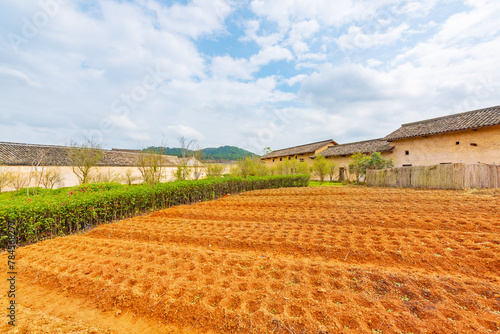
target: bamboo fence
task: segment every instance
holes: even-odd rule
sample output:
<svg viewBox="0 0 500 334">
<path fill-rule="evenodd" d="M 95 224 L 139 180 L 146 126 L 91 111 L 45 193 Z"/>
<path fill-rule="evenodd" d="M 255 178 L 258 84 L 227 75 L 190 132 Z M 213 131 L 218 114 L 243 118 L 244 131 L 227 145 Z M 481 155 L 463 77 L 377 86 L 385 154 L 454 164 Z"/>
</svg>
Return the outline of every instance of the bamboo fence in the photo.
<svg viewBox="0 0 500 334">
<path fill-rule="evenodd" d="M 500 188 L 500 165 L 476 164 L 466 164 L 457 163 L 453 164 L 446 164 L 427 166 L 422 166 L 402 167 L 379 170 L 367 170 L 366 181 L 369 186 L 394 187 L 428 188 L 445 189 L 495 188 Z"/>
</svg>

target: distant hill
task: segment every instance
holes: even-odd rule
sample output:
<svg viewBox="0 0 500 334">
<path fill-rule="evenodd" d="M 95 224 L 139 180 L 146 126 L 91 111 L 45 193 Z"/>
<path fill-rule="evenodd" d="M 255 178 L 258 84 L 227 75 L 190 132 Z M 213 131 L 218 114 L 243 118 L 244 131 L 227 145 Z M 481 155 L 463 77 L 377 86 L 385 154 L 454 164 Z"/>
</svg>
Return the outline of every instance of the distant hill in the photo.
<svg viewBox="0 0 500 334">
<path fill-rule="evenodd" d="M 214 160 L 221 161 L 228 160 L 232 161 L 237 160 L 244 158 L 248 156 L 253 157 L 258 155 L 240 148 L 232 146 L 222 146 L 217 148 L 208 148 L 202 149 L 202 160 Z M 162 151 L 163 154 L 181 157 L 182 153 L 181 148 L 172 148 L 166 147 L 162 149 L 158 147 L 149 147 L 143 151 L 149 150 Z M 186 155 L 191 155 L 194 151 L 188 150 Z"/>
</svg>

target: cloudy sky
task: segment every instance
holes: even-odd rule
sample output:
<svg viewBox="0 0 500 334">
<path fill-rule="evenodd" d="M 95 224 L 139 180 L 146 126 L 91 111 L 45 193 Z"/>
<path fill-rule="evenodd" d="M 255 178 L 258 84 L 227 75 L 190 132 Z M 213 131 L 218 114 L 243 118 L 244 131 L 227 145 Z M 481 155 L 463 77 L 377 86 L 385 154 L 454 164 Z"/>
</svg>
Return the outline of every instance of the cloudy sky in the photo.
<svg viewBox="0 0 500 334">
<path fill-rule="evenodd" d="M 500 2 L 496 0 L 345 0 L 341 1 L 325 0 L 79 0 L 1 0 L 0 8 L 0 141 L 47 144 L 62 144 L 88 136 L 96 136 L 105 148 L 138 148 L 165 143 L 176 147 L 178 136 L 197 139 L 202 147 L 233 145 L 261 154 L 264 147 L 277 149 L 331 138 L 340 143 L 383 137 L 405 123 L 500 104 Z"/>
</svg>

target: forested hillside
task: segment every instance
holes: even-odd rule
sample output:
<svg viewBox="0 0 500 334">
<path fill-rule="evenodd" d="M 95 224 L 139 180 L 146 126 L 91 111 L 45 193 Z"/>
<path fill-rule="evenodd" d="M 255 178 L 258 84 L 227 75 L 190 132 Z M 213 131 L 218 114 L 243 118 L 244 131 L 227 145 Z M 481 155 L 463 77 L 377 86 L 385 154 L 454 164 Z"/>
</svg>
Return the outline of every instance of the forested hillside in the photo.
<svg viewBox="0 0 500 334">
<path fill-rule="evenodd" d="M 252 157 L 257 155 L 253 153 L 237 147 L 231 146 L 223 146 L 216 148 L 208 148 L 202 149 L 202 160 L 236 160 L 241 159 L 248 156 Z M 180 157 L 182 156 L 182 152 L 181 148 L 173 148 L 167 147 L 163 148 L 155 147 L 149 147 L 143 151 L 154 149 L 153 150 L 161 152 L 166 155 L 171 155 Z M 193 150 L 187 150 L 185 155 L 189 156 L 193 154 Z"/>
</svg>

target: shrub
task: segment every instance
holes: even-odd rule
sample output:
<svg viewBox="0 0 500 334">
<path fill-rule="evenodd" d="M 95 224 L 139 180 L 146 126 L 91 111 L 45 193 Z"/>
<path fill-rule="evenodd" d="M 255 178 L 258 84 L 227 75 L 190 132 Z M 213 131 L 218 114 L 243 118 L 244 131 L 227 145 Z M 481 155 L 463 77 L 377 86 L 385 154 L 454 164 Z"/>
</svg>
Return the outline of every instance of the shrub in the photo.
<svg viewBox="0 0 500 334">
<path fill-rule="evenodd" d="M 210 178 L 221 177 L 225 169 L 225 167 L 223 164 L 211 163 L 207 163 L 205 166 L 206 174 L 207 178 Z"/>
<path fill-rule="evenodd" d="M 230 193 L 237 193 L 250 190 L 285 187 L 308 186 L 309 175 L 297 175 L 295 176 L 276 176 L 237 178 L 231 177 L 206 180 L 160 183 L 153 187 L 147 184 L 130 187 L 124 185 L 111 183 L 83 185 L 76 187 L 51 190 L 47 189 L 40 189 L 37 196 L 30 199 L 21 191 L 12 194 L 8 193 L 0 195 L 0 248 L 5 248 L 7 244 L 8 220 L 16 223 L 20 243 L 26 244 L 49 238 L 74 232 L 92 226 L 120 219 L 177 205 L 214 199 Z"/>
<path fill-rule="evenodd" d="M 387 159 L 383 158 L 380 152 L 374 152 L 369 155 L 366 155 L 362 153 L 357 153 L 351 156 L 352 162 L 349 166 L 350 172 L 357 174 L 356 175 L 356 180 L 359 181 L 365 176 L 368 169 L 380 169 L 389 168 L 394 166 L 394 158 Z"/>
<path fill-rule="evenodd" d="M 247 157 L 237 161 L 235 166 L 231 167 L 231 174 L 239 177 L 258 176 L 264 176 L 269 175 L 269 170 L 261 160 L 257 157 Z"/>
</svg>

